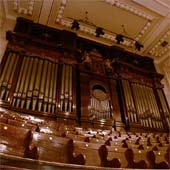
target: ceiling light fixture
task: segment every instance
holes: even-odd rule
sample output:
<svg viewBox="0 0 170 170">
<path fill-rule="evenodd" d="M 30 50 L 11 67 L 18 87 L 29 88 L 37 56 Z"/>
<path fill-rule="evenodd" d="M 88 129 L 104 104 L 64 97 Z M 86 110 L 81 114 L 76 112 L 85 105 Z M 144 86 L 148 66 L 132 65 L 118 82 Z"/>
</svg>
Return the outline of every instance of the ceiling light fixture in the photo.
<svg viewBox="0 0 170 170">
<path fill-rule="evenodd" d="M 96 37 L 100 37 L 100 35 L 104 35 L 104 33 L 103 28 L 99 27 L 96 27 L 96 32 L 95 30 L 96 36 Z"/>
<path fill-rule="evenodd" d="M 117 44 L 121 44 L 119 43 L 124 42 L 124 41 L 123 37 L 124 39 L 123 35 L 119 34 L 117 34 L 115 39 L 116 39 Z"/>
<path fill-rule="evenodd" d="M 135 43 L 135 50 L 136 48 L 139 52 L 141 49 L 141 48 L 145 47 L 137 41 Z"/>
<path fill-rule="evenodd" d="M 84 26 L 83 24 L 80 28 L 80 25 L 81 23 L 87 25 L 91 27 L 95 27 L 95 31 L 94 35 L 96 35 L 96 37 L 100 37 L 100 36 L 105 34 L 105 32 L 112 34 L 115 34 L 116 35 L 114 40 L 113 41 L 115 40 L 117 44 L 120 44 L 124 42 L 124 41 L 126 42 L 125 38 L 133 42 L 135 42 L 135 49 L 139 51 L 144 47 L 143 45 L 133 38 L 132 38 L 128 36 L 127 37 L 127 33 L 125 29 L 124 25 L 121 25 L 123 32 L 123 34 L 118 33 L 110 31 L 111 30 L 104 29 L 101 27 L 96 26 L 94 23 L 89 21 L 88 17 L 88 13 L 86 10 L 85 14 L 85 18 L 83 19 L 76 19 L 69 17 L 68 18 L 72 20 L 71 27 L 72 30 L 80 30 L 85 32 L 89 32 L 89 30 L 87 31 L 88 30 L 84 28 Z M 93 31 L 91 31 L 92 33 L 93 35 Z M 90 27 L 89 29 L 91 29 Z"/>
<path fill-rule="evenodd" d="M 77 20 L 73 20 L 72 24 L 71 29 L 79 30 L 80 29 L 79 22 Z"/>
</svg>

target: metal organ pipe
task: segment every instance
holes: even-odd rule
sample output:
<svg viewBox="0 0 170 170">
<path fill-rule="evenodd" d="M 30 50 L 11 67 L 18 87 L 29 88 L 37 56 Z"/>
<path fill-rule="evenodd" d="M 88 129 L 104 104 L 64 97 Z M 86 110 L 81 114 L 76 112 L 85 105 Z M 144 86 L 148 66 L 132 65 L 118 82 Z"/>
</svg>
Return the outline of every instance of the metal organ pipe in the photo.
<svg viewBox="0 0 170 170">
<path fill-rule="evenodd" d="M 9 51 L 7 58 L 6 63 L 4 67 L 4 69 L 1 75 L 0 80 L 0 85 L 4 85 L 5 81 L 4 77 L 6 77 L 6 74 L 8 70 L 9 66 L 9 65 L 11 62 L 12 53 L 10 52 Z M 10 56 L 11 56 L 11 57 L 10 58 Z"/>
<path fill-rule="evenodd" d="M 54 81 L 53 83 L 54 79 L 54 63 L 51 62 L 51 69 L 50 78 L 49 85 L 48 98 L 48 103 L 47 112 L 51 112 L 52 102 L 52 95 L 53 87 Z"/>
<path fill-rule="evenodd" d="M 60 102 L 60 107 L 61 111 L 63 111 L 64 97 L 64 89 L 65 75 L 65 65 L 63 65 L 62 74 L 62 80 L 61 89 Z"/>
<path fill-rule="evenodd" d="M 95 118 L 102 119 L 106 119 L 110 118 L 110 108 L 109 99 L 103 100 L 98 99 L 92 95 L 90 101 L 91 99 L 91 113 L 94 119 Z"/>
<path fill-rule="evenodd" d="M 132 94 L 130 87 L 129 81 L 128 83 L 127 81 L 128 85 L 127 83 L 128 87 L 128 92 L 130 100 L 130 105 L 132 106 L 131 110 L 131 114 L 133 118 L 134 122 L 137 122 L 137 117 L 135 108 L 133 99 Z"/>
<path fill-rule="evenodd" d="M 21 80 L 22 85 L 21 96 L 21 108 L 24 108 L 25 101 L 26 99 L 27 85 L 28 82 L 26 81 L 28 69 L 29 64 L 29 60 L 30 59 L 26 58 L 25 67 L 23 73 L 22 82 Z"/>
<path fill-rule="evenodd" d="M 46 82 L 45 92 L 44 103 L 44 112 L 48 112 L 48 108 L 49 96 L 50 82 L 51 76 L 50 78 L 51 72 L 51 68 L 52 64 L 53 63 L 49 62 L 48 63 L 47 77 Z"/>
<path fill-rule="evenodd" d="M 39 98 L 39 99 L 43 99 L 44 95 L 45 87 L 46 78 L 47 68 L 48 62 L 46 59 L 43 64 L 42 76 L 40 89 Z"/>
<path fill-rule="evenodd" d="M 72 83 L 73 83 L 72 79 L 73 73 L 73 69 L 71 65 L 65 64 L 63 66 L 62 75 L 61 92 L 60 97 L 60 101 L 61 111 L 68 112 L 72 112 L 73 110 L 73 100 Z"/>
<path fill-rule="evenodd" d="M 35 109 L 36 111 L 36 106 L 38 103 L 37 104 L 38 100 L 38 99 L 40 84 L 41 76 L 43 61 L 42 60 L 38 60 L 37 63 L 36 75 L 35 80 L 34 88 L 33 93 L 33 106 L 32 106 L 34 111 Z"/>
<path fill-rule="evenodd" d="M 58 74 L 58 65 L 56 62 L 55 66 L 55 70 L 54 81 L 53 94 L 53 104 L 52 111 L 54 114 L 55 110 L 56 98 L 56 90 L 57 86 Z"/>
<path fill-rule="evenodd" d="M 166 120 L 167 123 L 170 128 L 170 112 L 166 103 L 163 93 L 161 89 L 157 89 L 158 95 L 160 99 L 163 110 Z"/>
<path fill-rule="evenodd" d="M 72 112 L 72 68 L 70 65 L 69 76 L 69 112 Z"/>
<path fill-rule="evenodd" d="M 153 101 L 154 106 L 156 115 L 157 115 L 157 120 L 158 118 L 157 123 L 157 127 L 160 128 L 161 128 L 160 119 L 161 121 L 160 116 L 159 110 L 157 104 L 155 97 L 153 92 L 152 95 L 152 96 L 154 100 Z"/>
<path fill-rule="evenodd" d="M 136 88 L 136 84 L 134 83 L 132 83 L 132 88 L 134 96 L 134 98 L 136 102 L 137 111 L 139 115 L 140 119 L 139 119 L 141 122 L 143 126 L 143 120 L 141 116 L 142 115 L 142 111 L 141 108 L 142 108 L 140 100 L 140 95 L 139 97 L 138 92 Z"/>
<path fill-rule="evenodd" d="M 7 90 L 5 98 L 5 100 L 8 100 L 8 97 L 10 89 L 12 86 L 12 82 L 15 70 L 16 67 L 18 62 L 19 56 L 16 54 L 15 53 L 13 59 L 14 57 L 14 61 L 12 62 L 14 62 L 11 69 L 10 76 L 8 81 Z"/>
<path fill-rule="evenodd" d="M 156 119 L 156 114 L 154 110 L 154 106 L 153 101 L 154 100 L 152 94 L 153 90 L 152 92 L 152 88 L 147 87 L 148 92 L 149 96 L 149 99 L 151 107 L 151 113 L 153 117 L 152 121 L 153 123 L 154 128 L 158 127 L 156 126 L 156 122 L 155 117 Z"/>
<path fill-rule="evenodd" d="M 23 80 L 24 70 L 26 63 L 26 57 L 24 57 L 23 62 L 20 73 L 19 80 L 17 84 L 16 91 L 17 97 L 17 101 L 16 105 L 18 108 L 21 101 L 21 97 L 23 86 L 23 82 L 24 84 Z"/>
<path fill-rule="evenodd" d="M 7 58 L 6 65 L 5 63 L 4 69 L 1 76 L 0 81 L 0 87 L 1 85 L 0 92 L 0 98 L 3 100 L 8 101 L 8 97 L 10 89 L 11 89 L 13 77 L 14 76 L 14 72 L 16 68 L 18 62 L 19 56 L 18 54 L 11 52 L 9 52 Z"/>
<path fill-rule="evenodd" d="M 129 112 L 130 110 L 130 104 L 129 100 L 130 102 L 129 97 L 127 90 L 126 85 L 125 81 L 126 83 L 126 80 L 122 80 L 122 82 L 124 93 L 125 100 L 126 104 L 128 117 L 130 121 L 134 121 L 131 119 L 131 116 Z"/>
<path fill-rule="evenodd" d="M 160 115 L 156 100 L 154 94 L 152 87 L 144 86 L 146 85 L 141 85 L 136 83 L 132 83 L 132 89 L 134 93 L 134 98 L 136 102 L 136 104 L 137 110 L 141 118 L 140 117 L 140 121 L 143 126 L 155 128 L 163 128 L 163 125 L 161 120 L 160 119 Z"/>
<path fill-rule="evenodd" d="M 135 108 L 134 101 L 132 96 L 132 92 L 130 86 L 130 84 L 128 80 L 122 80 L 122 83 L 125 96 L 126 106 L 128 109 L 127 109 L 129 121 L 132 122 L 137 122 L 137 117 Z"/>
<path fill-rule="evenodd" d="M 151 127 L 153 127 L 152 122 L 151 116 L 153 115 L 151 115 L 150 102 L 148 94 L 149 95 L 147 92 L 147 89 L 145 85 L 143 85 L 143 88 L 145 99 L 147 106 L 148 110 L 147 108 L 148 114 L 148 119 L 150 128 Z"/>
<path fill-rule="evenodd" d="M 65 78 L 65 93 L 64 95 L 65 99 L 64 100 L 65 110 L 63 111 L 67 112 L 68 110 L 68 105 L 69 103 L 68 102 L 69 98 L 68 100 L 69 95 L 68 91 L 69 92 L 68 84 L 69 86 L 69 68 L 67 64 L 65 67 L 66 71 Z"/>
<path fill-rule="evenodd" d="M 17 84 L 15 91 L 15 94 L 13 100 L 13 106 L 15 106 L 23 108 L 35 110 L 54 113 L 54 107 L 52 108 L 53 96 L 55 100 L 56 85 L 57 70 L 58 68 L 56 63 L 53 63 L 47 60 L 43 60 L 38 58 L 30 57 L 25 56 L 22 63 L 20 72 Z M 55 106 L 55 101 L 53 105 Z M 17 103 L 16 101 L 17 98 Z"/>
<path fill-rule="evenodd" d="M 38 111 L 42 111 L 43 107 L 43 103 L 45 91 L 45 86 L 47 71 L 48 62 L 49 61 L 45 60 L 43 62 L 43 67 L 41 75 L 41 82 L 39 94 L 38 101 Z"/>
<path fill-rule="evenodd" d="M 13 66 L 15 62 L 15 60 L 16 54 L 14 53 L 12 53 L 10 57 L 11 58 L 9 64 L 9 65 L 7 69 L 6 76 L 5 74 L 3 82 L 7 84 L 8 84 L 8 80 L 9 81 L 12 70 Z"/>
<path fill-rule="evenodd" d="M 144 92 L 145 93 L 143 90 L 143 85 L 139 85 L 140 88 L 141 100 L 143 104 L 143 112 L 145 119 L 144 118 L 145 122 L 145 124 L 148 128 L 149 127 L 149 123 L 147 114 L 148 110 L 148 107 L 146 101 L 145 96 Z"/>
</svg>

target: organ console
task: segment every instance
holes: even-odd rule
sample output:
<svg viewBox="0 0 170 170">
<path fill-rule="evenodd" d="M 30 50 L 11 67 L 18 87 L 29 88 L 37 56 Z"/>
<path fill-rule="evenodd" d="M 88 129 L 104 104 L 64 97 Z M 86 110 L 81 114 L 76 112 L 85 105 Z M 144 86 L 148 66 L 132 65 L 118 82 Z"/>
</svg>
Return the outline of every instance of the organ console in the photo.
<svg viewBox="0 0 170 170">
<path fill-rule="evenodd" d="M 163 131 L 167 131 L 170 124 L 170 110 L 163 92 L 161 83 L 162 75 L 156 73 L 152 59 L 127 52 L 123 49 L 116 47 L 108 47 L 79 37 L 73 33 L 68 31 L 56 30 L 56 39 L 50 39 L 50 30 L 48 39 L 41 35 L 37 35 L 33 34 L 35 28 L 35 24 L 26 19 L 18 18 L 14 32 L 7 32 L 8 45 L 1 64 L 0 89 L 0 93 L 1 107 L 7 107 L 22 112 L 40 115 L 45 115 L 48 117 L 54 117 L 57 121 L 62 119 L 73 124 L 78 123 L 83 126 L 101 128 L 112 128 L 112 126 L 124 126 L 132 129 L 155 131 L 153 130 Z M 21 34 L 20 30 L 23 23 L 30 28 Z"/>
</svg>

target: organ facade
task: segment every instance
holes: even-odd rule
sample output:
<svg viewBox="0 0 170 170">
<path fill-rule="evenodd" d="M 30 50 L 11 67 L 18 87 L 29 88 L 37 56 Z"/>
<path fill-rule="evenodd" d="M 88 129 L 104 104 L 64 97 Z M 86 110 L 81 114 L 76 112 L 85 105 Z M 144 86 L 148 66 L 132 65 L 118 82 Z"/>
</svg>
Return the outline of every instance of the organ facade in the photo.
<svg viewBox="0 0 170 170">
<path fill-rule="evenodd" d="M 1 64 L 0 93 L 1 106 L 13 110 L 23 113 L 30 114 L 39 117 L 51 118 L 59 122 L 63 122 L 66 124 L 73 124 L 85 127 L 101 128 L 108 129 L 113 128 L 117 129 L 122 128 L 133 131 L 154 131 L 167 132 L 170 125 L 170 110 L 163 92 L 163 86 L 161 83 L 162 76 L 156 72 L 152 59 L 147 57 L 131 53 L 121 48 L 114 46 L 109 47 L 77 36 L 76 33 L 64 30 L 58 30 L 46 27 L 23 18 L 18 18 L 14 31 L 8 31 L 5 36 L 9 42 Z"/>
</svg>

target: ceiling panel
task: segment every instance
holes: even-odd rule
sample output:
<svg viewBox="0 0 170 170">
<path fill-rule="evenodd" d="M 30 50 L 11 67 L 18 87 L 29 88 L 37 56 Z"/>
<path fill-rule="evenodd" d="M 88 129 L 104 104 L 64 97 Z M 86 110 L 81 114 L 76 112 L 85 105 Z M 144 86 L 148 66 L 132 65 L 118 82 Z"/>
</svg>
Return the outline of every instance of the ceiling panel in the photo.
<svg viewBox="0 0 170 170">
<path fill-rule="evenodd" d="M 90 1 L 86 0 L 79 1 L 71 0 L 70 1 L 69 0 L 65 9 L 63 19 L 67 19 L 67 17 L 70 17 L 74 19 L 85 19 L 86 15 L 85 14 L 86 10 L 88 13 L 88 17 L 90 22 L 94 23 L 95 25 L 111 31 L 113 32 L 125 34 L 124 33 L 121 26 L 123 24 L 128 35 L 129 36 L 135 38 L 135 37 L 142 28 L 147 21 L 147 20 L 134 14 L 130 13 L 129 12 L 115 6 L 112 6 L 104 2 L 97 0 Z M 102 12 L 97 12 L 97 11 L 101 11 Z"/>
</svg>

